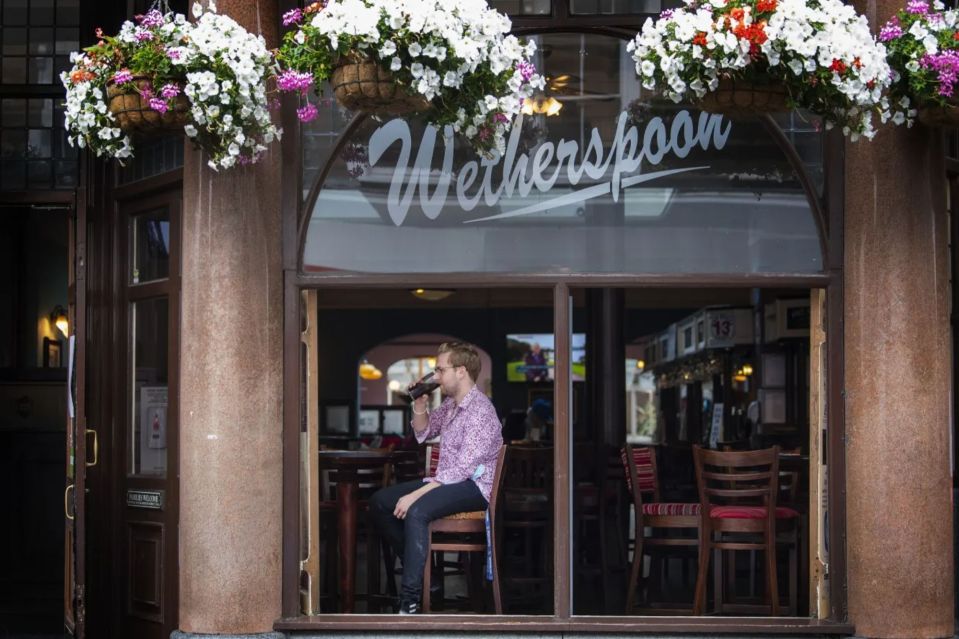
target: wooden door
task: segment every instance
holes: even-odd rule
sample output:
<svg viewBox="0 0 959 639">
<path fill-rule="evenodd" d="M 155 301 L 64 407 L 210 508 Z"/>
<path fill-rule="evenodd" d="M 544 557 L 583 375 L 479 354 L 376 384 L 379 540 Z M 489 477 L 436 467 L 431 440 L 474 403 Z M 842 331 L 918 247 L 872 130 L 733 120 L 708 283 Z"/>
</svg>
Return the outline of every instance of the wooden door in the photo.
<svg viewBox="0 0 959 639">
<path fill-rule="evenodd" d="M 114 593 L 121 593 L 122 601 L 114 602 L 120 636 L 142 639 L 166 639 L 177 626 L 178 599 L 177 544 L 178 503 L 178 383 L 180 256 L 179 245 L 181 192 L 176 190 L 159 195 L 120 204 L 120 223 L 126 235 L 121 243 L 121 335 L 117 366 L 122 376 L 117 408 L 120 426 L 116 443 L 116 469 L 118 522 Z"/>
<path fill-rule="evenodd" d="M 64 494 L 64 623 L 66 631 L 78 639 L 85 638 L 85 523 L 86 468 L 97 463 L 97 447 L 96 432 L 87 428 L 84 394 L 85 390 L 86 280 L 86 189 L 78 189 L 69 225 L 68 266 L 69 335 L 66 346 L 67 379 L 66 470 Z M 92 435 L 92 460 L 87 460 L 87 447 L 88 435 Z"/>
</svg>

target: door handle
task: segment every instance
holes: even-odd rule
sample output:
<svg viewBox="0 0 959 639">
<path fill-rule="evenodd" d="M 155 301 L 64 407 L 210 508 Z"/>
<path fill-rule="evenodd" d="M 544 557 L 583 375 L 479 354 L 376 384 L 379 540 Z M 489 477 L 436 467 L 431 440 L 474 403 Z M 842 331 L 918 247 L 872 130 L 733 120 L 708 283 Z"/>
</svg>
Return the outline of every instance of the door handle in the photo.
<svg viewBox="0 0 959 639">
<path fill-rule="evenodd" d="M 85 464 L 88 467 L 92 467 L 97 465 L 98 461 L 98 435 L 96 430 L 88 429 L 85 432 L 85 436 L 93 435 L 93 461 L 86 461 Z"/>
<path fill-rule="evenodd" d="M 71 515 L 69 511 L 69 505 L 68 496 L 71 489 L 75 489 L 75 484 L 71 484 L 66 487 L 64 494 L 64 512 L 66 519 L 72 521 L 75 519 L 75 515 Z"/>
</svg>

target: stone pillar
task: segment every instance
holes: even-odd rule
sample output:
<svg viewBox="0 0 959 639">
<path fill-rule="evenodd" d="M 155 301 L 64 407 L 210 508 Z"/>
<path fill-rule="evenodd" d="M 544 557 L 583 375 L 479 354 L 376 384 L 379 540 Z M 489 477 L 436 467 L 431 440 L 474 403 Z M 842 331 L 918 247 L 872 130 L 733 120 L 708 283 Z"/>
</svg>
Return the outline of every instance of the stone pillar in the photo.
<svg viewBox="0 0 959 639">
<path fill-rule="evenodd" d="M 948 226 L 945 173 L 940 131 L 919 126 L 909 129 L 885 126 L 873 142 L 846 143 L 845 191 L 844 332 L 846 411 L 848 601 L 850 621 L 855 624 L 857 636 L 873 638 L 928 638 L 953 636 L 953 572 L 950 452 L 951 353 Z M 897 0 L 857 3 L 875 29 L 902 4 Z"/>
<path fill-rule="evenodd" d="M 201 634 L 250 634 L 270 632 L 281 611 L 281 564 L 282 298 L 280 184 L 280 148 L 276 142 L 258 164 L 214 173 L 206 164 L 207 157 L 187 147 L 184 167 L 180 385 L 180 514 L 179 547 L 179 637 Z M 277 46 L 277 6 L 275 0 L 219 0 L 217 8 L 254 33 L 263 33 L 269 47 Z"/>
</svg>

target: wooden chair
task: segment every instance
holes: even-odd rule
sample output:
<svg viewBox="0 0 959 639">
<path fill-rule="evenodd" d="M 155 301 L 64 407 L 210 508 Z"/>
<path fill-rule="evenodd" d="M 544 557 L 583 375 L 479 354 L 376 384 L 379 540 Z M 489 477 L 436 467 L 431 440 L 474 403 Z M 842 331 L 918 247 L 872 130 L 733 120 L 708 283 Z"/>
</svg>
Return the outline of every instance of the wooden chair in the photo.
<svg viewBox="0 0 959 639">
<path fill-rule="evenodd" d="M 430 613 L 430 591 L 432 567 L 431 559 L 434 552 L 487 552 L 486 511 L 474 511 L 454 514 L 431 522 L 429 526 L 429 545 L 424 569 L 423 612 Z M 493 572 L 492 588 L 495 614 L 502 614 L 502 607 L 497 559 L 496 528 L 496 514 L 507 448 L 504 444 L 499 451 L 488 510 L 490 518 L 490 536 Z"/>
<path fill-rule="evenodd" d="M 776 566 L 777 521 L 799 518 L 799 512 L 787 507 L 777 507 L 779 471 L 779 447 L 755 451 L 731 452 L 708 451 L 694 445 L 694 461 L 701 503 L 702 530 L 699 567 L 695 594 L 694 615 L 702 614 L 705 607 L 707 577 L 712 551 L 716 552 L 715 562 L 718 570 L 724 550 L 760 550 L 764 552 L 766 586 L 764 611 L 773 616 L 779 616 L 780 605 Z M 722 611 L 722 579 L 717 579 L 715 598 Z"/>
<path fill-rule="evenodd" d="M 542 446 L 514 446 L 509 447 L 505 463 L 501 500 L 502 510 L 499 521 L 503 536 L 502 556 L 509 569 L 502 572 L 502 587 L 508 594 L 510 605 L 532 607 L 541 612 L 549 612 L 552 606 L 553 560 L 552 548 L 553 528 L 553 448 Z M 507 554 L 511 548 L 514 554 Z"/>
<path fill-rule="evenodd" d="M 662 503 L 658 477 L 655 448 L 640 447 L 627 444 L 621 451 L 622 462 L 627 472 L 627 487 L 632 497 L 634 510 L 634 548 L 626 601 L 626 612 L 632 611 L 636 601 L 637 590 L 643 581 L 643 565 L 644 553 L 652 548 L 688 550 L 699 548 L 701 504 L 697 503 Z M 656 536 L 657 529 L 695 531 L 695 536 Z M 653 529 L 653 535 L 646 536 L 646 528 Z M 662 608 L 657 608 L 656 612 L 668 612 Z"/>
</svg>

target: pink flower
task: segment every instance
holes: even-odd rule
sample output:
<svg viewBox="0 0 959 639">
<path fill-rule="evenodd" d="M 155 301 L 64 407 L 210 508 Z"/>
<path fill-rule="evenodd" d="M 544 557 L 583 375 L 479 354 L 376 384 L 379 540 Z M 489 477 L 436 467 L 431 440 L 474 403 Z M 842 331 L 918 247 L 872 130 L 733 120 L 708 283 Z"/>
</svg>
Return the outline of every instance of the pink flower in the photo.
<svg viewBox="0 0 959 639">
<path fill-rule="evenodd" d="M 154 9 L 143 15 L 135 16 L 135 18 L 141 26 L 149 28 L 162 26 L 164 23 L 164 16 L 159 10 Z"/>
<path fill-rule="evenodd" d="M 160 94 L 163 98 L 174 98 L 180 94 L 180 90 L 177 85 L 170 83 L 172 84 L 167 84 L 161 89 Z"/>
<path fill-rule="evenodd" d="M 151 84 L 147 83 L 140 88 L 139 92 L 143 100 L 148 100 L 154 97 L 153 88 Z"/>
<path fill-rule="evenodd" d="M 295 8 L 283 14 L 282 20 L 283 26 L 289 26 L 294 24 L 298 24 L 302 21 L 303 17 L 301 9 Z"/>
<path fill-rule="evenodd" d="M 113 80 L 115 84 L 124 84 L 132 81 L 133 77 L 132 73 L 127 69 L 122 69 L 113 75 Z"/>
<path fill-rule="evenodd" d="M 152 97 L 154 98 L 150 98 L 149 103 L 150 108 L 160 113 L 164 113 L 168 110 L 168 106 L 165 100 L 157 97 Z"/>
<path fill-rule="evenodd" d="M 302 73 L 292 70 L 287 70 L 280 74 L 277 79 L 277 87 L 282 91 L 299 91 L 304 94 L 313 83 L 313 76 L 310 72 Z"/>
<path fill-rule="evenodd" d="M 302 122 L 309 122 L 316 118 L 318 114 L 318 110 L 316 106 L 311 103 L 307 103 L 306 105 L 298 109 L 297 110 L 297 117 Z"/>
<path fill-rule="evenodd" d="M 170 60 L 174 61 L 178 61 L 181 56 L 181 51 L 177 49 L 169 48 L 165 51 Z"/>
<path fill-rule="evenodd" d="M 153 35 L 151 32 L 138 27 L 134 35 L 135 39 L 139 42 L 148 41 L 153 39 Z"/>
</svg>

